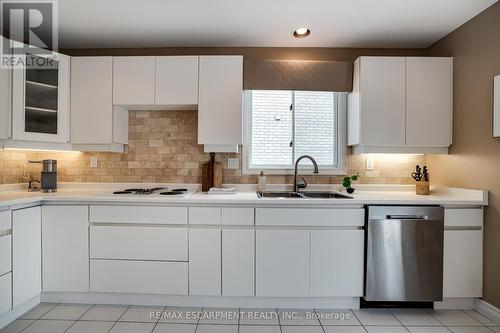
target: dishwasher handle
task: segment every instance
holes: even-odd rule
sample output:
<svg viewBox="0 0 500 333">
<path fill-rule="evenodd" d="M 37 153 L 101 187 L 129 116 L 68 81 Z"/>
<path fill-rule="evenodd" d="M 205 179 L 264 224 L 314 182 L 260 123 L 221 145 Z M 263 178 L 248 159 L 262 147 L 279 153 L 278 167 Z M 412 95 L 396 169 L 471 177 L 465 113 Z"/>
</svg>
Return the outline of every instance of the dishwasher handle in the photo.
<svg viewBox="0 0 500 333">
<path fill-rule="evenodd" d="M 426 215 L 386 215 L 386 219 L 391 220 L 427 220 L 430 218 Z"/>
</svg>

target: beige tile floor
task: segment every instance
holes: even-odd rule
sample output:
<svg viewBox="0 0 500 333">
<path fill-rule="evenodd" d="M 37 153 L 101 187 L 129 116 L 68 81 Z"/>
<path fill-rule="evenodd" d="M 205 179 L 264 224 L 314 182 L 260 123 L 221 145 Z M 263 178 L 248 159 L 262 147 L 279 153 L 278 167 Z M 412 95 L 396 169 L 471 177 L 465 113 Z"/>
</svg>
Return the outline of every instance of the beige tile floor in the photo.
<svg viewBox="0 0 500 333">
<path fill-rule="evenodd" d="M 37 306 L 0 331 L 2 333 L 124 333 L 494 333 L 500 333 L 499 325 L 475 311 L 469 310 L 384 309 L 330 310 L 252 309 L 190 308 L 71 304 L 56 304 L 42 303 Z"/>
</svg>

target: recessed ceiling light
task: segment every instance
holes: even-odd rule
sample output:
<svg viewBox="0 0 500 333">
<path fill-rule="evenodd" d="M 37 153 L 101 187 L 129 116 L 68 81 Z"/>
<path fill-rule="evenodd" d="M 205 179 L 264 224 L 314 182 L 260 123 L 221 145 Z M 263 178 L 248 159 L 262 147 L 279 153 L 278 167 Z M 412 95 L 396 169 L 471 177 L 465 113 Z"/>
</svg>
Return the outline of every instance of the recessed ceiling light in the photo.
<svg viewBox="0 0 500 333">
<path fill-rule="evenodd" d="M 305 27 L 300 27 L 302 28 L 298 28 L 293 31 L 293 36 L 296 38 L 304 38 L 310 35 L 311 32 L 310 29 L 309 29 Z"/>
</svg>

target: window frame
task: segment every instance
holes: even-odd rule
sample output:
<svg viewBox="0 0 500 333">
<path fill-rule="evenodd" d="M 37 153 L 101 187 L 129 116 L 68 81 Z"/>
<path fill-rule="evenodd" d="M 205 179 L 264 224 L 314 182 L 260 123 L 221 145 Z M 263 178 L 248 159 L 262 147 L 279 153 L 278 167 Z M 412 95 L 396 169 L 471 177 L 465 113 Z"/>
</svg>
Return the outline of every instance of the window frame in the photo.
<svg viewBox="0 0 500 333">
<path fill-rule="evenodd" d="M 319 174 L 324 175 L 347 175 L 347 167 L 346 163 L 347 157 L 347 147 L 346 143 L 347 131 L 346 119 L 347 97 L 347 93 L 339 92 L 334 92 L 336 113 L 335 130 L 335 138 L 333 143 L 336 147 L 336 166 L 330 168 L 322 167 L 319 168 Z M 249 164 L 251 159 L 252 125 L 252 90 L 244 90 L 243 97 L 244 104 L 243 109 L 243 137 L 242 160 L 242 174 L 247 174 L 249 175 L 258 174 L 263 170 L 265 174 L 272 175 L 294 175 L 293 165 L 291 169 L 279 167 L 277 168 L 268 167 L 264 168 L 260 167 L 250 167 Z M 313 175 L 312 167 L 302 164 L 299 168 L 300 173 L 304 175 Z M 293 126 L 292 130 L 294 139 L 295 125 L 295 111 L 294 109 L 293 120 Z"/>
</svg>

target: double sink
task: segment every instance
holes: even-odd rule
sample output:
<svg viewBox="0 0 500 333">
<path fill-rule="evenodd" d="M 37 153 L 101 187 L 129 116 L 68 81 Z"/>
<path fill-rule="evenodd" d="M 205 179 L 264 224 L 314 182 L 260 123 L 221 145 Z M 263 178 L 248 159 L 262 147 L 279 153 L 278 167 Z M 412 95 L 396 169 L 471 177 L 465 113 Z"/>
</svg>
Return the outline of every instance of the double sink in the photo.
<svg viewBox="0 0 500 333">
<path fill-rule="evenodd" d="M 258 198 L 286 198 L 309 199 L 353 199 L 353 197 L 340 193 L 336 192 L 324 191 L 306 191 L 302 192 L 282 191 L 258 191 L 257 194 Z"/>
</svg>

